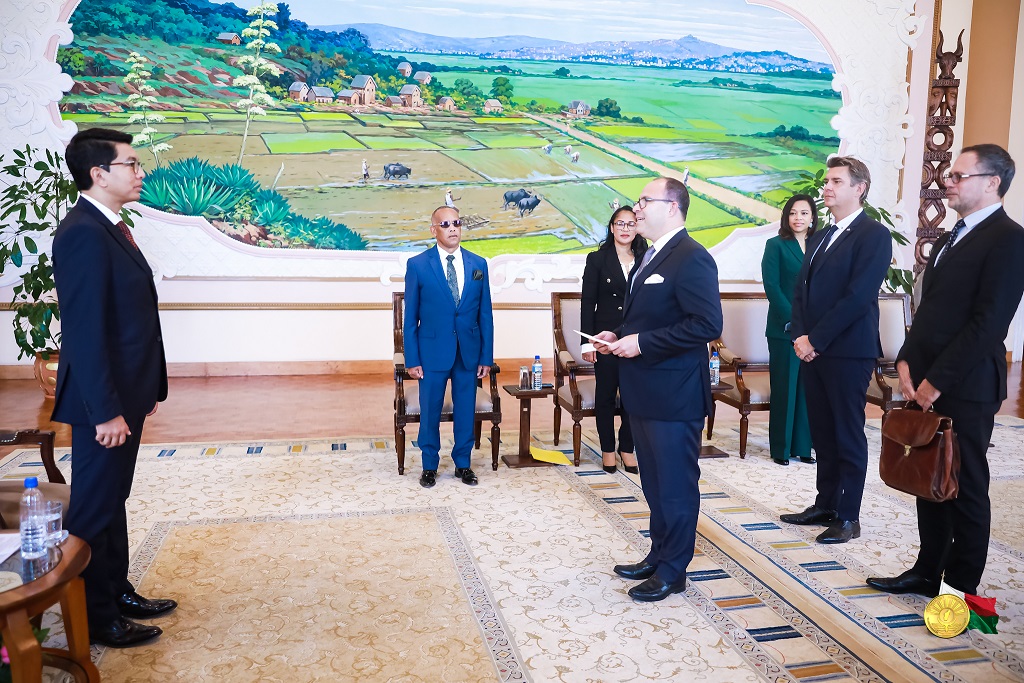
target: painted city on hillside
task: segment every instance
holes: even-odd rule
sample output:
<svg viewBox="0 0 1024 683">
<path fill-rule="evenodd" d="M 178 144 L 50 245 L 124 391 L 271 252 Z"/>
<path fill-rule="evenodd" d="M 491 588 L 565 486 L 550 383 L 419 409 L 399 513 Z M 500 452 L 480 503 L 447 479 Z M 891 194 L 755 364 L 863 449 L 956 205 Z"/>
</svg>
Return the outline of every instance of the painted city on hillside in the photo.
<svg viewBox="0 0 1024 683">
<path fill-rule="evenodd" d="M 456 0 L 437 0 L 430 9 L 402 0 L 358 4 L 347 0 L 303 0 L 246 7 L 200 0 L 82 0 L 71 19 L 75 42 L 59 50 L 58 61 L 76 82 L 61 104 L 62 116 L 80 127 L 105 126 L 132 133 L 148 172 L 141 203 L 166 212 L 203 216 L 230 238 L 258 247 L 392 251 L 422 248 L 431 241 L 426 218 L 438 205 L 456 205 L 465 220 L 464 237 L 481 255 L 584 253 L 603 240 L 611 207 L 632 203 L 652 177 L 667 173 L 687 175 L 692 201 L 687 227 L 706 247 L 719 243 L 735 229 L 768 223 L 789 194 L 801 171 L 816 171 L 839 145 L 829 124 L 841 105 L 826 54 L 807 29 L 788 16 L 738 0 L 632 1 L 628 13 L 568 0 L 479 1 L 469 10 Z"/>
</svg>

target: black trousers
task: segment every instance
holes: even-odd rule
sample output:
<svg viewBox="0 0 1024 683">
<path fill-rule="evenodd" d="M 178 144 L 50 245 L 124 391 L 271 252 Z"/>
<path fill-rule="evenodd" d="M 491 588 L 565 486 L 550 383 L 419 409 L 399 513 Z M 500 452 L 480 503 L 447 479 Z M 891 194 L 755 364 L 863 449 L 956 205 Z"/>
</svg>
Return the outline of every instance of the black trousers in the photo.
<svg viewBox="0 0 1024 683">
<path fill-rule="evenodd" d="M 920 551 L 913 572 L 931 580 L 943 578 L 951 587 L 976 595 L 986 563 L 990 533 L 991 513 L 987 451 L 994 427 L 994 416 L 1000 404 L 980 404 L 954 400 L 941 395 L 935 404 L 935 411 L 952 418 L 959 446 L 961 461 L 958 498 L 941 503 L 917 499 Z"/>
<path fill-rule="evenodd" d="M 120 616 L 116 601 L 119 596 L 134 589 L 128 581 L 129 549 L 125 503 L 130 494 L 145 417 L 127 420 L 131 434 L 122 446 L 108 449 L 97 443 L 95 427 L 90 425 L 72 425 L 72 477 L 70 502 L 65 522 L 69 532 L 89 543 L 92 553 L 91 561 L 81 575 L 85 583 L 88 620 L 91 627 L 103 628 Z"/>
<path fill-rule="evenodd" d="M 656 567 L 657 574 L 662 580 L 673 583 L 685 578 L 688 565 L 693 557 L 700 500 L 698 483 L 700 475 L 698 459 L 704 420 L 664 421 L 643 419 L 633 416 L 631 420 L 637 447 L 636 451 L 644 496 L 651 511 L 650 528 L 651 549 L 645 560 Z"/>
<path fill-rule="evenodd" d="M 604 355 L 599 354 L 595 366 L 595 419 L 602 452 L 611 453 L 617 450 L 628 453 L 634 452 L 634 443 L 628 416 L 625 409 L 621 409 L 621 422 L 618 437 L 618 449 L 616 449 L 615 429 L 614 424 L 616 402 L 619 386 L 619 373 L 620 359 L 612 354 Z"/>
<path fill-rule="evenodd" d="M 817 456 L 817 497 L 815 503 L 818 507 L 836 511 L 841 521 L 858 521 L 866 475 L 867 459 L 867 442 L 864 430 L 867 388 L 875 365 L 875 359 L 835 358 L 820 356 L 801 368 L 800 376 L 805 388 L 812 443 Z"/>
</svg>

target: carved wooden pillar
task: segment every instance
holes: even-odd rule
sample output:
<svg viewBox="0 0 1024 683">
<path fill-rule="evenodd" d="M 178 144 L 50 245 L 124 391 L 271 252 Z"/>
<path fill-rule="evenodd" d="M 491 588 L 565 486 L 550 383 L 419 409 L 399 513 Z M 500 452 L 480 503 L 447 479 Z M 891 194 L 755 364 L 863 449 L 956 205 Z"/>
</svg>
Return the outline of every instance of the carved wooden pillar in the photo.
<svg viewBox="0 0 1024 683">
<path fill-rule="evenodd" d="M 943 38 L 940 30 L 935 56 L 940 73 L 932 82 L 928 103 L 927 125 L 921 189 L 920 193 L 919 224 L 915 249 L 914 275 L 920 275 L 927 263 L 926 247 L 934 243 L 943 231 L 939 226 L 946 216 L 945 191 L 941 176 L 950 167 L 953 138 L 952 126 L 956 123 L 957 100 L 960 80 L 954 77 L 953 71 L 962 58 L 962 30 L 958 38 L 958 46 L 955 52 L 942 52 Z"/>
</svg>

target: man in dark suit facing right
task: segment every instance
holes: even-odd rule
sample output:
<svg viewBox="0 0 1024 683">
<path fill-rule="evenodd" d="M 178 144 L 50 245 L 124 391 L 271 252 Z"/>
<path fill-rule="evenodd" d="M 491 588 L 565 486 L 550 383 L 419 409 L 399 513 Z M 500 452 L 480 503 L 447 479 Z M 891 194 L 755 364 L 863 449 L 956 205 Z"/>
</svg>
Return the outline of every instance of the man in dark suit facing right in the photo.
<svg viewBox="0 0 1024 683">
<path fill-rule="evenodd" d="M 622 324 L 615 331 L 602 331 L 596 337 L 609 343 L 594 343 L 600 353 L 613 353 L 620 358 L 620 394 L 631 424 L 644 494 L 650 509 L 651 552 L 638 563 L 614 566 L 614 571 L 624 578 L 644 581 L 629 590 L 629 596 L 638 601 L 656 602 L 685 589 L 687 567 L 693 556 L 700 499 L 698 458 L 704 421 L 712 408 L 707 344 L 720 337 L 723 323 L 716 263 L 705 248 L 688 235 L 684 225 L 690 201 L 686 187 L 676 179 L 660 178 L 648 183 L 635 206 L 639 234 L 653 243 L 634 274 L 624 307 Z"/>
<path fill-rule="evenodd" d="M 825 524 L 829 527 L 815 538 L 820 543 L 844 543 L 860 535 L 859 514 L 867 469 L 867 443 L 864 431 L 867 387 L 880 352 L 878 294 L 892 257 L 890 231 L 864 213 L 863 206 L 871 183 L 868 168 L 856 158 L 836 156 L 829 159 L 822 199 L 834 222 L 810 238 L 794 291 L 790 331 L 796 355 L 805 363 L 800 374 L 805 387 L 812 443 L 817 455 L 817 495 L 815 503 L 800 513 L 780 515 L 783 522 L 806 525 Z"/>
<path fill-rule="evenodd" d="M 895 363 L 903 394 L 926 410 L 933 406 L 937 412 L 952 418 L 961 456 L 958 497 L 942 504 L 917 498 L 920 551 L 914 567 L 893 578 L 867 578 L 868 585 L 890 593 L 915 593 L 930 596 L 938 594 L 941 579 L 954 589 L 976 595 L 987 560 L 991 515 L 987 450 L 994 426 L 994 417 L 1007 394 L 1004 338 L 1024 291 L 1024 228 L 1008 216 L 1000 204 L 1014 175 L 1015 165 L 1008 153 L 997 145 L 984 144 L 965 148 L 943 178 L 949 205 L 961 216 L 951 231 L 936 240 L 923 276 L 922 292 L 912 326 Z"/>
<path fill-rule="evenodd" d="M 70 502 L 65 524 L 68 530 L 91 545 L 92 558 L 83 575 L 91 641 L 111 647 L 129 647 L 153 639 L 161 634 L 160 627 L 136 623 L 131 619 L 156 617 L 176 608 L 174 600 L 150 600 L 139 595 L 128 581 L 129 547 L 125 504 L 131 489 L 144 421 L 167 396 L 167 376 L 155 287 L 150 267 L 119 214 L 125 203 L 138 200 L 145 175 L 129 134 L 97 128 L 76 133 L 66 149 L 66 163 L 82 196 L 57 227 L 53 244 L 53 267 L 61 315 L 62 339 L 53 420 L 71 425 L 73 464 Z"/>
</svg>

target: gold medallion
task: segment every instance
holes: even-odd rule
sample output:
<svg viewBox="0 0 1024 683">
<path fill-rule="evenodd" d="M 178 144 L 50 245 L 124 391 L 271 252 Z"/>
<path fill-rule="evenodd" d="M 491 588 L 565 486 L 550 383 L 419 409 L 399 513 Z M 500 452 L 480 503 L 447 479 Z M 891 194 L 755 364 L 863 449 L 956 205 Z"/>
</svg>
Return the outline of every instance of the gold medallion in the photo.
<svg viewBox="0 0 1024 683">
<path fill-rule="evenodd" d="M 970 611 L 965 601 L 957 595 L 949 594 L 941 594 L 931 600 L 924 610 L 924 617 L 925 625 L 932 634 L 942 638 L 952 638 L 963 632 L 969 623 Z"/>
</svg>

